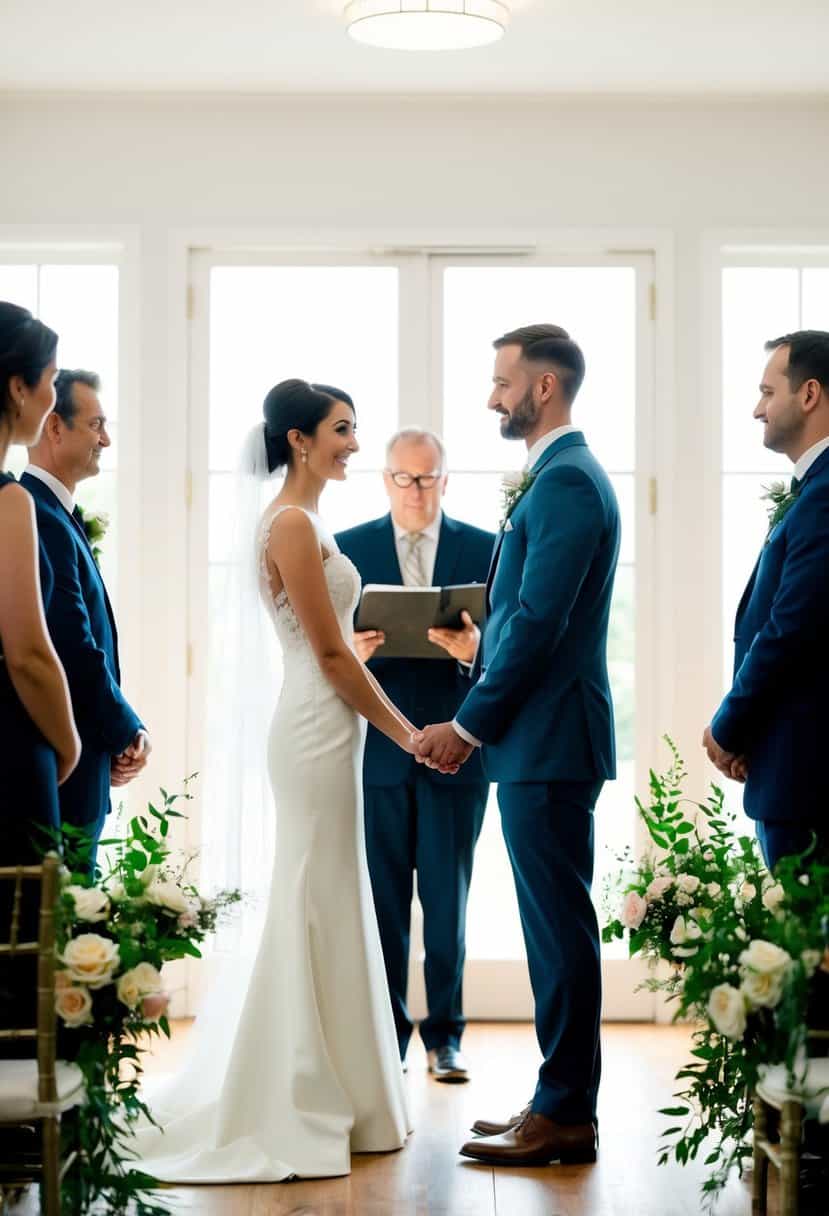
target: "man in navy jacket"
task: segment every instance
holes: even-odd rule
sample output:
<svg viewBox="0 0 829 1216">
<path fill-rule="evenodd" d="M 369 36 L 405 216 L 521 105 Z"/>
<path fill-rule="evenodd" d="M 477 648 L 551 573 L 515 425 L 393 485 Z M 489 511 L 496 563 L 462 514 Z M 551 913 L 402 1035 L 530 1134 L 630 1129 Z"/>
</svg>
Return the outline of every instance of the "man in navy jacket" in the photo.
<svg viewBox="0 0 829 1216">
<path fill-rule="evenodd" d="M 490 1163 L 517 1166 L 595 1161 L 601 991 L 600 946 L 597 920 L 590 895 L 593 869 L 593 811 L 604 781 L 615 776 L 614 722 L 606 658 L 609 613 L 620 539 L 619 511 L 611 482 L 571 422 L 571 407 L 584 375 L 583 353 L 562 328 L 544 324 L 516 329 L 496 341 L 495 380 L 488 407 L 500 415 L 502 436 L 525 439 L 528 475 L 513 497 L 496 544 L 488 581 L 489 613 L 480 648 L 479 677 L 452 720 L 425 730 L 418 755 L 440 768 L 461 762 L 481 746 L 485 774 L 497 783 L 504 835 L 513 870 L 535 1003 L 536 1030 L 543 1059 L 533 1099 L 520 1116 L 502 1123 L 477 1122 L 481 1138 L 462 1146 L 463 1155 Z"/>
<path fill-rule="evenodd" d="M 93 843 L 90 864 L 94 864 L 95 847 L 110 806 L 110 786 L 127 784 L 145 765 L 150 749 L 148 734 L 121 692 L 117 629 L 108 595 L 73 496 L 78 482 L 98 474 L 101 452 L 111 444 L 100 399 L 98 377 L 92 372 L 61 370 L 56 381 L 56 406 L 46 422 L 39 444 L 29 450 L 29 464 L 20 482 L 34 498 L 40 539 L 54 572 L 54 590 L 47 618 L 48 628 L 65 670 L 82 745 L 81 762 L 59 791 L 62 822 L 85 829 Z"/>
<path fill-rule="evenodd" d="M 781 857 L 806 851 L 817 837 L 817 849 L 825 852 L 829 844 L 824 765 L 829 726 L 826 690 L 829 679 L 829 367 L 829 332 L 799 331 L 767 342 L 768 360 L 754 417 L 764 424 L 764 446 L 788 456 L 794 466 L 790 492 L 778 513 L 739 605 L 736 618 L 734 680 L 702 739 L 711 760 L 723 774 L 745 781 L 744 810 L 756 823 L 756 832 L 770 869 Z"/>
<path fill-rule="evenodd" d="M 484 815 L 489 787 L 478 760 L 454 776 L 427 771 L 369 724 L 364 759 L 365 824 L 368 861 L 401 1057 L 405 1057 L 413 1026 L 406 1002 L 413 871 L 422 908 L 425 955 L 424 968 L 428 1015 L 419 1027 L 433 1077 L 442 1081 L 466 1081 L 468 1066 L 459 1049 L 464 1026 L 462 1007 L 466 907 L 475 846 Z M 364 583 L 431 585 L 485 582 L 494 540 L 493 534 L 447 517 L 440 509 L 447 478 L 443 445 L 433 433 L 409 427 L 389 440 L 384 480 L 391 507 L 390 514 L 337 535 L 338 546 L 357 566 Z M 417 725 L 452 716 L 468 690 L 478 634 L 468 617 L 464 629 L 431 631 L 430 636 L 453 660 L 382 658 L 382 634 L 355 634 L 357 650 L 393 702 Z"/>
</svg>

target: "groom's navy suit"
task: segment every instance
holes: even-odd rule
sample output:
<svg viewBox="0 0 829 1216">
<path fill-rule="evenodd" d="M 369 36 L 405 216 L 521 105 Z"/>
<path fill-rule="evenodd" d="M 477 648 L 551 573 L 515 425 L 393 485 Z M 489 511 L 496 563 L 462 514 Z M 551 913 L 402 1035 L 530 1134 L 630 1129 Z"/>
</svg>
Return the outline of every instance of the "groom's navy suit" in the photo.
<svg viewBox="0 0 829 1216">
<path fill-rule="evenodd" d="M 54 590 L 46 613 L 49 631 L 66 673 L 75 718 L 82 744 L 81 758 L 75 770 L 59 790 L 61 821 L 86 829 L 96 843 L 110 808 L 111 757 L 120 754 L 133 740 L 142 723 L 121 693 L 117 630 L 108 595 L 78 515 L 69 513 L 46 484 L 26 473 L 20 482 L 34 498 L 40 541 L 54 573 Z"/>
<path fill-rule="evenodd" d="M 465 954 L 465 915 L 474 851 L 486 807 L 488 785 L 477 756 L 453 776 L 439 774 L 422 766 L 369 724 L 365 746 L 364 785 L 367 855 L 401 1057 L 405 1056 L 413 1025 L 406 1005 L 413 870 L 417 871 L 418 893 L 422 908 L 425 953 L 424 972 L 429 1017 L 418 1028 L 427 1049 L 459 1044 L 465 1023 L 462 1012 L 462 983 Z M 418 727 L 452 718 L 470 684 L 469 676 L 455 661 L 383 659 L 381 647 L 368 666 L 389 697 Z M 433 579 L 435 586 L 485 581 L 495 539 L 493 534 L 442 516 Z M 336 535 L 337 544 L 359 570 L 363 583 L 403 584 L 390 514 Z"/>
<path fill-rule="evenodd" d="M 601 983 L 598 925 L 590 896 L 593 867 L 593 808 L 604 781 L 615 776 L 614 722 L 606 659 L 609 613 L 620 539 L 619 511 L 612 485 L 578 431 L 558 437 L 534 462 L 534 481 L 515 507 L 497 541 L 488 582 L 490 612 L 482 640 L 479 678 L 455 716 L 459 726 L 482 742 L 484 770 L 489 779 L 498 782 L 503 831 L 514 874 L 536 1010 L 536 1028 L 543 1059 L 532 1108 L 559 1123 L 585 1123 L 594 1120 L 600 1068 L 599 1035 Z"/>
<path fill-rule="evenodd" d="M 829 846 L 829 820 L 825 788 L 825 753 L 829 725 L 829 451 L 822 452 L 806 472 L 793 505 L 768 538 L 738 607 L 735 630 L 734 682 L 710 725 L 715 739 L 724 749 L 746 757 L 748 773 L 744 794 L 745 814 L 757 821 L 757 831 L 768 865 L 773 866 L 781 856 L 802 851 L 809 845 L 814 831 L 823 850 Z"/>
</svg>

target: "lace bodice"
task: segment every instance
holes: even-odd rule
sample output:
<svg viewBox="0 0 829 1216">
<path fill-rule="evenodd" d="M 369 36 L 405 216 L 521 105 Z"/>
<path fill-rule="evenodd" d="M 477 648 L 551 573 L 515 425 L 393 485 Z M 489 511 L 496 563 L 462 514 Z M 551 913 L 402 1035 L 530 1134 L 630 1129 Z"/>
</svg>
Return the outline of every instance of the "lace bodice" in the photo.
<svg viewBox="0 0 829 1216">
<path fill-rule="evenodd" d="M 324 571 L 333 606 L 345 638 L 351 640 L 353 632 L 353 615 L 360 595 L 361 581 L 358 571 L 349 558 L 340 552 L 333 537 L 314 513 L 306 511 L 324 551 L 328 556 L 324 558 Z M 278 637 L 284 651 L 298 648 L 307 649 L 309 645 L 307 637 L 283 588 L 274 596 L 270 583 L 266 557 L 266 551 L 274 519 L 287 507 L 279 507 L 263 516 L 257 545 L 260 592 L 275 626 Z"/>
</svg>

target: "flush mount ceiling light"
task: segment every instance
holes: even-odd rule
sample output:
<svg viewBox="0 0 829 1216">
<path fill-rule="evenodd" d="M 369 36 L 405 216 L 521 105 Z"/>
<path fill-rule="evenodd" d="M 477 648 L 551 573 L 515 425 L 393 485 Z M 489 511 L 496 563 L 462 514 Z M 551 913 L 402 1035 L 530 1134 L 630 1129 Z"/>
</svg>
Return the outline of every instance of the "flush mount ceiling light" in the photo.
<svg viewBox="0 0 829 1216">
<path fill-rule="evenodd" d="M 429 51 L 472 48 L 494 42 L 502 36 L 509 20 L 508 6 L 498 0 L 353 0 L 345 6 L 344 14 L 350 36 L 357 41 L 372 46 L 391 49 Z"/>
</svg>

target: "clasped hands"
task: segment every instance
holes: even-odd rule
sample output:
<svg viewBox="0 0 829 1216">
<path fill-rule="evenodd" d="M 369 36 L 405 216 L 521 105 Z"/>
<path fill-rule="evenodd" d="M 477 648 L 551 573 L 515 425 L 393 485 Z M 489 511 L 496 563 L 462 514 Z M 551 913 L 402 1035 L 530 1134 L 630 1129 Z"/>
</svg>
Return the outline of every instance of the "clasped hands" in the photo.
<svg viewBox="0 0 829 1216">
<path fill-rule="evenodd" d="M 414 754 L 417 761 L 442 773 L 455 774 L 473 751 L 473 746 L 460 737 L 450 721 L 438 724 L 426 726 L 423 730 L 413 732 L 411 738 Z"/>
<path fill-rule="evenodd" d="M 121 787 L 133 780 L 146 765 L 151 750 L 151 745 L 148 733 L 144 730 L 139 730 L 130 744 L 122 753 L 112 758 L 110 782 L 113 787 Z"/>
<path fill-rule="evenodd" d="M 704 730 L 702 744 L 712 764 L 725 776 L 742 783 L 746 781 L 748 770 L 745 756 L 726 751 L 716 740 L 709 725 Z"/>
</svg>

